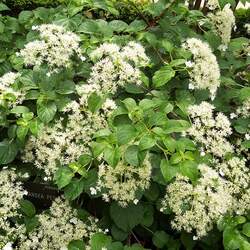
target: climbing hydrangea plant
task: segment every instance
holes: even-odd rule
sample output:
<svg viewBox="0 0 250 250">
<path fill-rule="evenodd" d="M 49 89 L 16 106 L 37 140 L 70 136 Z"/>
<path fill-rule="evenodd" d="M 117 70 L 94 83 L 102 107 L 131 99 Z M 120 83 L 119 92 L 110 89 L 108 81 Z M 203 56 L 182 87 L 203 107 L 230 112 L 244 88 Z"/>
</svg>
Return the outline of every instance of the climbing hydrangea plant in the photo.
<svg viewBox="0 0 250 250">
<path fill-rule="evenodd" d="M 210 0 L 206 1 L 140 0 L 66 0 L 60 1 L 4 1 L 0 3 L 0 217 L 0 249 L 7 250 L 140 250 L 146 249 L 181 250 L 209 249 L 250 250 L 250 84 L 249 9 L 238 9 L 238 1 Z"/>
</svg>

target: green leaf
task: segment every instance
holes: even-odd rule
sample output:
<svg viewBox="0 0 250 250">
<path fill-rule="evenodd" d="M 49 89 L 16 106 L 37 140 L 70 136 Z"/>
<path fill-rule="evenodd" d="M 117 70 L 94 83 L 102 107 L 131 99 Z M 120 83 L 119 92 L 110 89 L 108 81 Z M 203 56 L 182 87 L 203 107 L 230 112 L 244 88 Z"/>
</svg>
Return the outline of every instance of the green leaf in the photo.
<svg viewBox="0 0 250 250">
<path fill-rule="evenodd" d="M 141 139 L 139 143 L 139 149 L 141 150 L 145 150 L 150 148 L 154 146 L 156 142 L 156 141 L 152 135 L 146 135 L 148 134 L 144 135 Z"/>
<path fill-rule="evenodd" d="M 147 24 L 142 20 L 135 20 L 131 23 L 130 23 L 126 30 L 128 32 L 138 32 L 144 30 L 147 26 Z"/>
<path fill-rule="evenodd" d="M 167 120 L 166 125 L 165 127 L 164 125 L 164 130 L 166 133 L 181 132 L 182 132 L 188 129 L 190 126 L 189 122 L 188 122 L 184 120 Z"/>
<path fill-rule="evenodd" d="M 152 205 L 148 205 L 146 204 L 144 205 L 143 206 L 143 218 L 141 224 L 147 227 L 149 227 L 153 224 L 154 220 L 154 209 Z"/>
<path fill-rule="evenodd" d="M 155 72 L 154 76 L 153 77 L 153 84 L 156 88 L 160 87 L 164 85 L 169 81 L 175 76 L 175 72 L 172 68 L 172 67 L 168 65 L 164 65 L 166 66 L 161 67 L 161 69 Z"/>
<path fill-rule="evenodd" d="M 35 217 L 27 217 L 27 215 L 24 219 L 25 227 L 26 227 L 26 231 L 27 233 L 32 232 L 38 225 L 39 227 L 39 222 L 38 218 L 34 216 Z"/>
<path fill-rule="evenodd" d="M 194 181 L 197 180 L 198 176 L 198 172 L 197 163 L 193 161 L 184 161 L 179 164 L 180 168 L 180 173 L 181 171 L 182 175 L 187 176 L 190 180 Z"/>
<path fill-rule="evenodd" d="M 29 217 L 33 217 L 36 213 L 36 211 L 35 207 L 30 201 L 26 200 L 21 200 L 20 202 L 20 206 L 21 210 L 25 215 Z"/>
<path fill-rule="evenodd" d="M 162 174 L 164 178 L 167 182 L 171 181 L 176 175 L 179 171 L 179 168 L 176 166 L 174 166 L 170 165 L 168 161 L 164 159 L 161 162 L 160 166 Z"/>
<path fill-rule="evenodd" d="M 89 96 L 88 101 L 88 106 L 89 110 L 93 113 L 97 112 L 101 107 L 103 103 L 103 99 L 101 98 L 102 97 L 96 94 L 97 93 L 93 93 Z"/>
<path fill-rule="evenodd" d="M 27 23 L 33 16 L 33 15 L 32 11 L 27 11 L 25 10 L 21 12 L 20 13 L 18 17 L 19 22 L 22 24 Z"/>
<path fill-rule="evenodd" d="M 112 29 L 112 30 L 117 32 L 121 32 L 127 29 L 128 28 L 128 24 L 120 20 L 114 20 L 110 22 L 109 25 Z"/>
<path fill-rule="evenodd" d="M 7 164 L 13 161 L 17 154 L 18 150 L 18 148 L 15 142 L 13 141 L 4 141 L 0 142 L 0 164 Z"/>
<path fill-rule="evenodd" d="M 245 224 L 244 223 L 242 230 L 243 234 L 247 236 L 248 237 L 250 237 L 250 222 L 249 222 Z"/>
<path fill-rule="evenodd" d="M 64 94 L 63 95 L 74 93 L 75 89 L 75 84 L 74 82 L 69 80 L 64 80 L 66 81 L 61 81 L 57 84 L 56 88 L 56 92 L 60 94 Z"/>
<path fill-rule="evenodd" d="M 0 3 L 0 13 L 1 11 L 10 10 L 10 8 L 6 5 L 4 3 Z"/>
<path fill-rule="evenodd" d="M 78 31 L 83 33 L 90 34 L 98 33 L 99 31 L 99 27 L 96 21 L 92 20 L 85 20 L 83 24 L 81 24 L 78 30 Z"/>
<path fill-rule="evenodd" d="M 143 220 L 143 212 L 142 214 L 143 209 L 142 205 L 138 204 L 136 205 L 129 205 L 128 207 L 124 208 L 120 207 L 117 203 L 112 203 L 110 209 L 110 215 L 113 221 L 115 222 L 116 226 L 125 232 L 130 232 L 136 225 L 140 224 Z"/>
<path fill-rule="evenodd" d="M 120 159 L 120 151 L 118 147 L 114 148 L 106 147 L 108 148 L 104 149 L 104 156 L 105 162 L 106 160 L 108 164 L 114 167 L 117 165 Z"/>
<path fill-rule="evenodd" d="M 10 113 L 19 114 L 28 113 L 29 112 L 29 108 L 25 106 L 15 106 L 15 107 L 11 109 Z"/>
<path fill-rule="evenodd" d="M 186 250 L 190 250 L 194 249 L 194 248 L 196 244 L 196 243 L 193 239 L 193 238 L 192 234 L 186 233 L 187 232 L 182 232 L 181 235 L 181 241 L 184 246 L 185 246 Z"/>
<path fill-rule="evenodd" d="M 18 126 L 17 131 L 16 130 L 17 137 L 20 141 L 24 141 L 27 134 L 29 130 L 29 127 L 26 127 Z"/>
<path fill-rule="evenodd" d="M 87 166 L 90 162 L 91 164 L 92 158 L 91 156 L 87 154 L 84 154 L 80 156 L 78 161 L 81 165 L 82 166 L 84 167 Z"/>
<path fill-rule="evenodd" d="M 93 235 L 92 235 L 90 240 L 91 250 L 100 250 L 104 249 L 109 246 L 112 242 L 112 238 L 111 237 L 106 235 L 102 233 L 97 233 Z"/>
<path fill-rule="evenodd" d="M 137 145 L 132 145 L 130 146 L 126 149 L 126 150 L 124 154 L 125 161 L 129 164 L 133 166 L 138 166 L 139 164 L 139 155 L 138 157 L 139 150 Z"/>
<path fill-rule="evenodd" d="M 85 184 L 84 179 L 75 179 L 71 181 L 70 184 L 67 185 L 64 190 L 66 199 L 70 200 L 74 200 L 83 192 L 84 186 Z"/>
<path fill-rule="evenodd" d="M 240 248 L 240 242 L 239 238 L 240 236 L 238 230 L 234 229 L 230 227 L 228 227 L 224 230 L 223 235 L 223 244 L 225 248 L 226 249 L 235 250 Z"/>
<path fill-rule="evenodd" d="M 126 84 L 125 87 L 125 89 L 127 93 L 136 94 L 140 94 L 144 93 L 144 89 L 139 85 L 133 84 Z"/>
<path fill-rule="evenodd" d="M 156 247 L 161 249 L 162 248 L 167 245 L 170 238 L 170 236 L 164 231 L 156 231 L 154 234 L 152 239 L 153 243 Z"/>
<path fill-rule="evenodd" d="M 68 167 L 73 170 L 74 173 L 77 173 L 84 177 L 87 177 L 88 174 L 87 171 L 84 166 L 83 167 L 80 163 L 76 162 L 73 162 L 69 163 Z"/>
<path fill-rule="evenodd" d="M 123 231 L 120 229 L 114 224 L 113 224 L 111 229 L 111 233 L 114 239 L 119 241 L 123 241 L 128 237 L 128 233 Z"/>
<path fill-rule="evenodd" d="M 59 189 L 60 189 L 68 185 L 71 181 L 74 176 L 74 174 L 70 168 L 65 166 L 63 166 L 59 168 L 56 172 L 54 178 L 55 182 L 57 185 Z"/>
<path fill-rule="evenodd" d="M 162 45 L 165 49 L 166 51 L 170 53 L 170 51 L 171 53 L 174 48 L 173 44 L 169 41 L 165 39 L 161 42 L 162 44 Z"/>
<path fill-rule="evenodd" d="M 119 125 L 117 128 L 117 140 L 119 145 L 123 145 L 128 143 L 129 142 L 136 136 L 137 132 L 135 128 L 131 125 L 128 124 L 124 125 Z"/>
<path fill-rule="evenodd" d="M 53 102 L 49 102 L 47 103 L 42 103 L 38 104 L 37 108 L 37 112 L 38 116 L 44 123 L 48 123 L 53 120 L 54 117 L 56 113 L 57 109 L 57 107 L 55 103 Z"/>
<path fill-rule="evenodd" d="M 85 243 L 81 240 L 73 240 L 75 241 L 71 241 L 68 246 L 68 250 L 83 250 L 87 249 L 85 247 Z"/>
</svg>

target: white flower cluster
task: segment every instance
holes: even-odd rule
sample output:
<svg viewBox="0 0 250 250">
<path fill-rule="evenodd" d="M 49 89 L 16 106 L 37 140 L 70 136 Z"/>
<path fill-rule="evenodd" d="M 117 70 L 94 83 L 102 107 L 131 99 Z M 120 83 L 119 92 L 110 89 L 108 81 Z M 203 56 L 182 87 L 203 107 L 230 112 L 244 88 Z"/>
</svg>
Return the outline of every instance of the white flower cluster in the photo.
<svg viewBox="0 0 250 250">
<path fill-rule="evenodd" d="M 197 105 L 192 105 L 188 107 L 188 113 L 192 121 L 192 126 L 187 130 L 187 134 L 193 137 L 196 142 L 202 144 L 202 152 L 205 148 L 206 153 L 212 153 L 214 156 L 221 157 L 228 153 L 233 152 L 233 146 L 227 141 L 226 137 L 232 134 L 232 130 L 230 126 L 230 122 L 224 114 L 220 112 L 215 115 L 214 112 L 215 107 L 209 103 L 204 101 Z"/>
<path fill-rule="evenodd" d="M 52 178 L 58 167 L 59 161 L 62 165 L 77 161 L 80 155 L 84 153 L 89 153 L 89 144 L 91 141 L 93 134 L 98 130 L 107 127 L 107 117 L 114 106 L 111 101 L 105 101 L 111 103 L 104 103 L 105 105 L 103 109 L 96 113 L 92 113 L 86 109 L 85 105 L 81 105 L 81 98 L 80 103 L 73 101 L 67 105 L 64 110 L 67 115 L 68 113 L 66 124 L 64 120 L 62 119 L 56 122 L 52 127 L 50 126 L 45 127 L 37 137 L 31 136 L 25 146 L 24 152 L 21 159 L 25 162 L 33 162 L 37 168 L 42 169 L 45 173 L 48 179 Z"/>
<path fill-rule="evenodd" d="M 208 44 L 207 43 L 195 38 L 188 38 L 183 45 L 183 47 L 191 52 L 193 56 L 193 61 L 188 63 L 188 67 L 190 67 L 190 71 L 189 74 L 191 78 L 189 86 L 190 89 L 207 89 L 210 91 L 212 100 L 214 98 L 218 87 L 220 86 L 220 70 L 217 61 L 216 56 L 212 52 Z"/>
<path fill-rule="evenodd" d="M 144 163 L 140 167 L 136 167 L 132 166 L 119 162 L 117 166 L 113 167 L 103 163 L 99 166 L 97 187 L 96 188 L 97 191 L 102 191 L 103 195 L 103 199 L 108 202 L 112 199 L 118 202 L 122 207 L 126 207 L 129 203 L 133 202 L 135 204 L 139 203 L 138 196 L 139 192 L 144 190 L 148 188 L 150 184 L 151 172 L 151 165 L 149 160 L 145 159 Z"/>
<path fill-rule="evenodd" d="M 13 85 L 20 75 L 19 73 L 9 72 L 5 74 L 0 78 L 0 104 L 3 103 L 6 98 L 7 95 L 10 95 L 14 98 L 11 98 L 11 102 L 7 102 L 12 106 L 23 103 L 24 95 L 21 91 L 15 89 L 13 86 Z M 8 100 L 10 100 L 10 97 L 8 97 Z"/>
<path fill-rule="evenodd" d="M 144 48 L 140 44 L 133 42 L 129 42 L 126 46 L 122 48 L 115 44 L 104 43 L 98 48 L 92 52 L 90 56 L 92 60 L 96 62 L 92 68 L 92 72 L 88 81 L 89 86 L 84 86 L 86 92 L 91 91 L 89 92 L 99 91 L 103 93 L 115 93 L 119 86 L 123 86 L 127 83 L 137 84 L 141 84 L 141 80 L 140 77 L 141 73 L 138 67 L 144 67 L 149 64 L 149 59 L 145 53 Z"/>
<path fill-rule="evenodd" d="M 211 10 L 214 10 L 220 7 L 219 5 L 219 1 L 217 0 L 208 0 L 206 3 L 206 7 Z"/>
<path fill-rule="evenodd" d="M 250 116 L 250 98 L 246 99 L 243 103 L 243 105 L 236 110 L 236 117 L 239 116 L 245 118 L 249 118 Z"/>
<path fill-rule="evenodd" d="M 211 13 L 208 16 L 211 21 L 215 31 L 216 32 L 218 36 L 220 36 L 222 41 L 222 45 L 221 48 L 227 48 L 231 38 L 231 34 L 232 30 L 235 26 L 235 17 L 233 12 L 230 8 L 230 5 L 227 4 L 221 11 L 217 11 L 215 14 Z"/>
<path fill-rule="evenodd" d="M 241 159 L 237 157 L 234 157 L 224 162 L 216 165 L 216 168 L 220 174 L 223 178 L 230 182 L 230 187 L 228 187 L 228 189 L 230 188 L 232 193 L 234 197 L 234 202 L 233 209 L 237 214 L 241 214 L 242 215 L 248 212 L 250 208 L 250 181 L 249 183 L 250 177 L 250 171 L 249 167 L 246 166 L 246 162 L 245 158 Z"/>
<path fill-rule="evenodd" d="M 22 187 L 20 182 L 17 181 L 17 174 L 12 170 L 4 169 L 0 171 L 0 229 L 0 248 L 4 247 L 11 240 L 16 238 L 17 236 L 25 231 L 24 227 L 20 225 L 15 224 L 10 220 L 14 218 L 21 215 L 17 212 L 20 207 L 19 203 L 23 197 L 26 193 Z"/>
<path fill-rule="evenodd" d="M 172 226 L 179 231 L 184 230 L 188 232 L 194 232 L 197 239 L 204 236 L 212 229 L 214 224 L 225 214 L 230 211 L 233 203 L 233 198 L 227 187 L 228 187 L 227 181 L 220 177 L 217 172 L 206 165 L 203 164 L 198 166 L 201 173 L 201 177 L 196 185 L 192 185 L 187 177 L 177 175 L 175 181 L 168 186 L 166 195 L 162 203 L 162 207 L 161 212 L 169 208 L 172 210 L 175 216 L 172 222 Z"/>
<path fill-rule="evenodd" d="M 84 240 L 88 242 L 91 235 L 97 232 L 102 231 L 97 227 L 96 221 L 93 217 L 89 217 L 84 221 L 80 220 L 77 216 L 77 211 L 71 208 L 68 202 L 61 198 L 57 198 L 52 204 L 48 212 L 44 212 L 38 216 L 39 226 L 20 241 L 18 249 L 23 250 L 47 250 L 56 249 L 54 250 L 68 249 L 67 247 L 70 242 L 74 240 Z"/>
<path fill-rule="evenodd" d="M 56 71 L 62 67 L 69 67 L 71 64 L 71 60 L 72 56 L 76 54 L 81 58 L 83 58 L 81 55 L 81 50 L 79 46 L 80 41 L 80 37 L 72 32 L 67 31 L 61 26 L 53 24 L 45 24 L 38 26 L 33 26 L 32 29 L 40 32 L 40 36 L 41 40 L 37 40 L 30 42 L 18 53 L 24 60 L 25 65 L 35 66 L 39 66 L 43 63 L 46 63 L 52 71 Z"/>
</svg>

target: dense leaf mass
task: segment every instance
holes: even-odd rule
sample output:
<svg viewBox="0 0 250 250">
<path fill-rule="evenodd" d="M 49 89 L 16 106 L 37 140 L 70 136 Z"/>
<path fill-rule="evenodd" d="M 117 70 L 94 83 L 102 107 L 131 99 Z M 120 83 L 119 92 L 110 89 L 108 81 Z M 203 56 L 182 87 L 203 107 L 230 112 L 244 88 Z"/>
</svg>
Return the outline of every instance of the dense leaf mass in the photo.
<svg viewBox="0 0 250 250">
<path fill-rule="evenodd" d="M 171 250 L 250 250 L 250 49 L 250 9 L 237 8 L 239 0 L 209 0 L 203 1 L 165 0 L 1 0 L 0 6 L 0 250 Z M 242 0 L 243 5 L 249 0 Z"/>
</svg>

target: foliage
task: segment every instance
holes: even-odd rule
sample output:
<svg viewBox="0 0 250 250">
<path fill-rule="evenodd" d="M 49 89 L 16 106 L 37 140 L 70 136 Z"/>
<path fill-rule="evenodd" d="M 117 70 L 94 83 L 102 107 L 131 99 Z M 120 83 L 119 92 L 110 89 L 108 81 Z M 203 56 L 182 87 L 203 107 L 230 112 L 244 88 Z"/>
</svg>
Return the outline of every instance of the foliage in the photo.
<svg viewBox="0 0 250 250">
<path fill-rule="evenodd" d="M 55 250 L 65 249 L 122 250 L 163 249 L 171 250 L 186 249 L 205 249 L 250 250 L 250 207 L 249 180 L 250 110 L 249 35 L 246 24 L 249 19 L 249 10 L 235 10 L 236 1 L 205 1 L 212 5 L 200 6 L 200 1 L 190 1 L 188 7 L 183 0 L 173 1 L 164 0 L 154 1 L 77 0 L 56 2 L 35 1 L 15 1 L 15 6 L 22 5 L 23 10 L 11 12 L 12 2 L 0 2 L 0 178 L 4 187 L 0 197 L 0 249 L 36 249 L 36 237 L 41 241 L 41 250 L 51 249 L 52 242 L 56 242 Z M 18 199 L 12 203 L 15 188 L 20 191 Z M 8 213 L 3 203 L 16 205 Z M 215 24 L 211 15 L 224 19 Z M 36 185 L 43 189 L 37 192 Z"/>
</svg>

